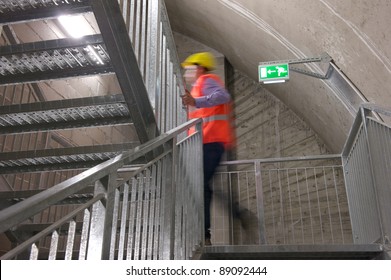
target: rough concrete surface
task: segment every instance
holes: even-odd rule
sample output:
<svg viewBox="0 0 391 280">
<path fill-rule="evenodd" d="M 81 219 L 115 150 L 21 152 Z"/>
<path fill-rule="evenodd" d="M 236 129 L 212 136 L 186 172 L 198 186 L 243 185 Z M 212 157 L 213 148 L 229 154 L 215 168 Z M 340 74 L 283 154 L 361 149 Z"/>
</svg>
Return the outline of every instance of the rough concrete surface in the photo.
<svg viewBox="0 0 391 280">
<path fill-rule="evenodd" d="M 314 57 L 327 52 L 336 65 L 348 78 L 368 101 L 386 106 L 391 106 L 391 96 L 389 92 L 391 81 L 391 33 L 389 29 L 391 22 L 391 2 L 386 0 L 367 1 L 363 0 L 349 0 L 345 1 L 329 0 L 265 0 L 261 1 L 255 0 L 165 0 L 172 28 L 176 31 L 208 45 L 225 55 L 234 67 L 253 79 L 257 80 L 257 66 L 259 62 Z M 350 111 L 331 81 L 319 79 L 292 72 L 290 81 L 284 84 L 263 85 L 312 127 L 325 142 L 331 151 L 340 152 L 352 123 L 355 113 Z M 320 71 L 323 66 L 318 63 L 307 63 L 299 65 L 307 70 Z"/>
</svg>

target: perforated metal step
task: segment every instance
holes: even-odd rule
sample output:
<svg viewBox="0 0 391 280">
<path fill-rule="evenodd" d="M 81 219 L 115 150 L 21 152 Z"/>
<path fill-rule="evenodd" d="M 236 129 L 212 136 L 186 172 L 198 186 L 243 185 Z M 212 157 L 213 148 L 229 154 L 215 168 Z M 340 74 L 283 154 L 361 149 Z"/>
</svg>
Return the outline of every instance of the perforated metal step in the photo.
<svg viewBox="0 0 391 280">
<path fill-rule="evenodd" d="M 90 35 L 81 38 L 75 39 L 70 38 L 6 46 L 0 47 L 0 84 L 2 85 L 23 83 L 80 76 L 112 73 L 113 69 L 111 65 L 110 59 L 106 51 L 101 35 Z"/>
<path fill-rule="evenodd" d="M 91 12 L 90 0 L 4 0 L 0 2 L 0 24 L 6 24 L 24 21 L 35 20 L 47 18 L 56 17 L 61 14 L 69 14 Z"/>
<path fill-rule="evenodd" d="M 94 146 L 85 146 L 66 148 L 13 152 L 0 153 L 0 174 L 5 174 L 18 172 L 31 172 L 53 170 L 73 169 L 84 168 L 89 168 L 114 157 L 139 145 L 141 143 L 135 142 L 129 142 L 131 143 L 113 144 Z"/>
<path fill-rule="evenodd" d="M 125 101 L 123 95 L 114 95 L 112 96 L 103 96 L 44 102 L 33 103 L 16 105 L 0 106 L 0 134 L 10 134 L 26 132 L 52 130 L 75 128 L 82 127 L 127 124 L 132 124 L 129 111 Z"/>
</svg>

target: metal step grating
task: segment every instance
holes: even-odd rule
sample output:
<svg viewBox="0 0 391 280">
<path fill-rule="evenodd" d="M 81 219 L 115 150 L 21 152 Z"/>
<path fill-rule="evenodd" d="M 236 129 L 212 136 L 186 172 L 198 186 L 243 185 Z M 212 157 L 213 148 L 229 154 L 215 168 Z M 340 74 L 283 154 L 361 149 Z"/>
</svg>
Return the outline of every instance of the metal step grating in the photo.
<svg viewBox="0 0 391 280">
<path fill-rule="evenodd" d="M 25 53 L 20 55 L 1 56 L 0 65 L 0 74 L 4 76 L 8 74 L 16 75 L 19 74 L 25 74 L 31 72 L 42 71 L 40 72 L 49 71 L 56 71 L 71 68 L 92 66 L 98 64 L 104 64 L 103 61 L 108 62 L 109 60 L 106 52 L 101 45 L 97 45 L 93 46 L 90 45 L 78 48 L 70 48 L 48 51 L 35 52 L 28 54 Z M 92 53 L 99 54 L 96 56 Z"/>
<path fill-rule="evenodd" d="M 124 100 L 123 95 L 114 95 L 112 96 L 104 96 L 43 102 L 16 105 L 0 106 L 0 134 L 11 133 L 11 134 L 35 131 L 42 131 L 52 129 L 65 129 L 81 127 L 126 124 L 132 124 L 129 110 Z"/>
<path fill-rule="evenodd" d="M 0 84 L 15 84 L 20 83 L 71 77 L 85 75 L 93 75 L 109 73 L 113 72 L 111 65 L 109 56 L 105 48 L 101 35 L 95 34 L 76 39 L 69 38 L 6 46 L 0 47 Z"/>
<path fill-rule="evenodd" d="M 107 118 L 129 116 L 129 112 L 125 104 L 111 104 L 107 105 L 89 106 L 77 108 L 69 108 L 57 110 L 40 111 L 36 112 L 28 113 L 18 113 L 11 115 L 0 116 L 0 126 L 2 127 L 24 125 L 30 125 L 45 124 L 53 122 L 66 122 L 83 120 L 92 119 L 103 119 Z"/>
<path fill-rule="evenodd" d="M 114 157 L 121 152 L 107 152 L 105 153 L 93 153 L 89 154 L 67 155 L 57 156 L 43 157 L 39 157 L 22 159 L 12 160 L 4 160 L 0 161 L 0 167 L 18 167 L 34 165 L 43 165 L 56 164 L 71 163 L 80 162 L 103 161 Z"/>
<path fill-rule="evenodd" d="M 83 13 L 91 11 L 90 0 L 5 0 L 0 2 L 0 24 L 4 24 L 25 21 L 42 19 L 46 18 L 55 17 L 61 14 Z"/>
<path fill-rule="evenodd" d="M 68 6 L 73 4 L 88 3 L 91 1 L 87 0 L 34 0 L 5 0 L 0 2 L 0 13 L 5 14 L 11 12 L 16 12 L 29 10 L 43 8 L 51 7 Z"/>
<path fill-rule="evenodd" d="M 119 155 L 136 147 L 141 144 L 138 142 L 127 142 L 129 143 L 115 144 L 110 144 L 94 146 L 84 146 L 52 149 L 23 151 L 15 152 L 6 152 L 1 154 L 0 163 L 0 174 L 6 174 L 18 172 L 32 172 L 48 170 L 56 170 L 84 168 L 88 168 Z"/>
</svg>

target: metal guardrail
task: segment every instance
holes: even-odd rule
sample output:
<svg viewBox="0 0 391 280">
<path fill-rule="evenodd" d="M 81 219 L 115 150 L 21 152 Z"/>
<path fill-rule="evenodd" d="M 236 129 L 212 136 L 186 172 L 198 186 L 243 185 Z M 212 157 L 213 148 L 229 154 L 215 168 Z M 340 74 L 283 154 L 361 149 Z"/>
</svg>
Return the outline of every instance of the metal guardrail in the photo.
<svg viewBox="0 0 391 280">
<path fill-rule="evenodd" d="M 132 150 L 107 161 L 53 187 L 14 205 L 0 212 L 0 232 L 31 223 L 28 219 L 34 219 L 35 214 L 43 214 L 50 206 L 91 185 L 95 185 L 94 197 L 90 200 L 1 257 L 1 259 L 54 259 L 58 258 L 75 259 L 190 259 L 197 246 L 202 246 L 203 229 L 202 190 L 199 186 L 202 181 L 202 175 L 197 170 L 202 170 L 200 120 L 193 120 Z M 164 152 L 147 164 L 133 171 L 131 175 L 119 184 L 116 182 L 117 172 L 121 167 L 155 150 L 160 147 L 164 147 Z M 197 133 L 180 140 L 181 134 L 196 125 Z"/>
<path fill-rule="evenodd" d="M 352 242 L 348 208 L 346 197 L 341 159 L 339 155 L 329 155 L 325 156 L 299 157 L 234 161 L 222 163 L 226 170 L 219 172 L 214 181 L 213 188 L 217 198 L 221 197 L 228 198 L 229 203 L 223 207 L 215 205 L 213 213 L 215 222 L 212 236 L 214 236 L 213 244 L 262 244 L 266 245 L 285 244 L 343 244 Z M 241 226 L 240 220 L 234 219 L 234 215 L 228 215 L 224 208 L 232 210 L 234 204 L 238 204 L 240 209 L 247 209 L 258 218 L 251 218 L 251 215 L 243 216 L 245 227 Z"/>
<path fill-rule="evenodd" d="M 386 247 L 390 244 L 391 228 L 391 215 L 389 209 L 391 201 L 391 129 L 390 125 L 391 109 L 364 103 L 360 108 L 341 155 L 249 160 L 226 162 L 223 169 L 214 180 L 214 191 L 216 199 L 213 212 L 213 244 L 265 244 L 269 245 L 280 244 L 366 244 L 379 243 Z M 247 229 L 230 213 L 238 203 L 240 209 L 247 209 L 258 218 L 252 219 L 247 216 Z"/>
<path fill-rule="evenodd" d="M 359 111 L 350 132 L 349 136 L 342 153 L 349 203 L 349 208 L 351 215 L 354 242 L 358 244 L 378 243 L 385 244 L 390 244 L 391 228 L 391 215 L 389 210 L 389 206 L 391 202 L 391 176 L 390 172 L 391 162 L 391 129 L 390 124 L 391 109 L 371 104 L 363 104 Z"/>
</svg>

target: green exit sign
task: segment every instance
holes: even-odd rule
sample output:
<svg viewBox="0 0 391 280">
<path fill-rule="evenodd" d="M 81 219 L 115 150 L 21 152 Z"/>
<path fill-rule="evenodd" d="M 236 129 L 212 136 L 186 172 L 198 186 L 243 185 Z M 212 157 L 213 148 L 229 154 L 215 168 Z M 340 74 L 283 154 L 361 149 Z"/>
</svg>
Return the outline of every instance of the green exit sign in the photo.
<svg viewBox="0 0 391 280">
<path fill-rule="evenodd" d="M 289 79 L 289 64 L 271 64 L 267 65 L 259 65 L 258 71 L 259 73 L 259 81 L 264 83 L 283 82 L 284 82 Z"/>
</svg>

